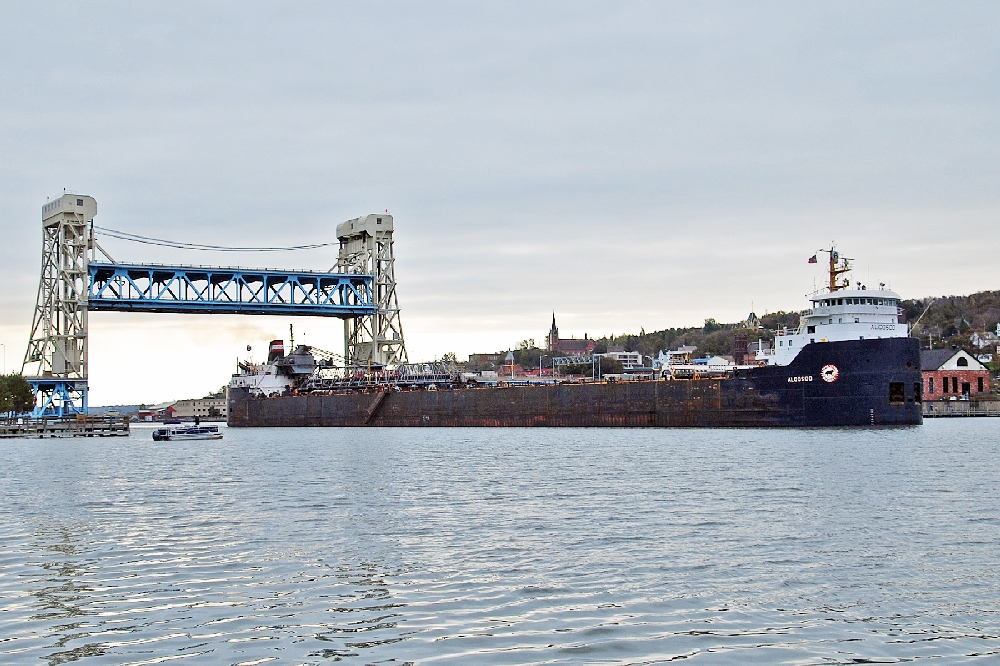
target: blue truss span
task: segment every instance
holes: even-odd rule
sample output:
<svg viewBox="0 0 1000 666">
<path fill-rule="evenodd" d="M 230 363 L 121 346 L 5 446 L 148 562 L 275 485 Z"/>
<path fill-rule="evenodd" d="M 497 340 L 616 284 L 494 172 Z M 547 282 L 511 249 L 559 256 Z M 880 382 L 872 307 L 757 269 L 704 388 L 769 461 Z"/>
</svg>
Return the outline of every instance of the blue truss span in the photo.
<svg viewBox="0 0 1000 666">
<path fill-rule="evenodd" d="M 252 269 L 154 265 L 89 263 L 88 310 L 99 311 L 330 316 L 348 318 L 374 314 L 376 310 L 372 297 L 372 275 L 345 274 Z"/>
</svg>

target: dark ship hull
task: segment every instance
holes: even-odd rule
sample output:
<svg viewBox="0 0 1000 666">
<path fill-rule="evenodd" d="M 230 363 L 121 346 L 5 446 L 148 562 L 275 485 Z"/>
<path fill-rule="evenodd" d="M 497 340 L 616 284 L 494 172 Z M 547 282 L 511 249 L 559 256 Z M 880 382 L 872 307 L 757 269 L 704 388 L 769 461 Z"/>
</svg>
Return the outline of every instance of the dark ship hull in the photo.
<svg viewBox="0 0 1000 666">
<path fill-rule="evenodd" d="M 921 425 L 919 342 L 912 338 L 881 339 L 816 343 L 805 346 L 789 366 L 768 366 L 737 371 L 732 378 L 555 385 L 443 390 L 397 391 L 255 398 L 245 389 L 229 389 L 228 424 L 234 427 L 368 426 L 405 427 L 814 427 Z"/>
</svg>

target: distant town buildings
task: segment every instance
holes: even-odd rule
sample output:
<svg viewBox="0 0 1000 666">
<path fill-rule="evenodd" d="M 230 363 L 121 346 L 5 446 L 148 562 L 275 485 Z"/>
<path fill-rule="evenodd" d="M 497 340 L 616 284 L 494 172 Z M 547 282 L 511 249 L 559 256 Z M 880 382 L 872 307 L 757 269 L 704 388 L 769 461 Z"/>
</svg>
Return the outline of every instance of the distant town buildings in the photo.
<svg viewBox="0 0 1000 666">
<path fill-rule="evenodd" d="M 470 354 L 468 361 L 471 364 L 483 365 L 490 364 L 497 366 L 503 365 L 505 357 L 507 352 L 496 352 L 494 353 L 478 353 Z"/>
<path fill-rule="evenodd" d="M 565 339 L 559 338 L 559 332 L 556 322 L 554 313 L 553 313 L 551 327 L 547 337 L 547 349 L 551 352 L 558 352 L 570 356 L 582 356 L 591 354 L 597 344 L 592 340 L 587 338 L 586 333 L 583 340 L 573 338 Z"/>
<path fill-rule="evenodd" d="M 225 419 L 227 415 L 227 401 L 224 394 L 214 394 L 203 398 L 180 400 L 174 403 L 174 418 L 192 419 L 198 417 L 203 420 L 210 419 Z"/>
<path fill-rule="evenodd" d="M 599 355 L 606 358 L 612 358 L 621 363 L 624 370 L 630 370 L 636 367 L 640 367 L 644 365 L 642 356 L 639 352 L 631 351 L 626 351 L 623 346 L 608 346 L 608 352 Z"/>
<path fill-rule="evenodd" d="M 137 414 L 138 421 L 160 421 L 166 419 L 185 419 L 192 420 L 196 417 L 202 420 L 227 420 L 227 400 L 224 392 L 210 395 L 201 398 L 166 402 L 140 409 Z"/>
</svg>

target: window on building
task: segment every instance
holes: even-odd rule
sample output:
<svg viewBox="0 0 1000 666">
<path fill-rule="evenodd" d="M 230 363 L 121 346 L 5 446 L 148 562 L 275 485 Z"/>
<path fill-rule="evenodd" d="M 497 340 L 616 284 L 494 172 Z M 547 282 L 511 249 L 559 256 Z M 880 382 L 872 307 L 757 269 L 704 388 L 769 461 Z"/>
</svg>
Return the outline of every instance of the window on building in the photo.
<svg viewBox="0 0 1000 666">
<path fill-rule="evenodd" d="M 959 357 L 956 364 L 959 366 L 966 367 L 968 366 L 968 360 L 964 357 Z"/>
<path fill-rule="evenodd" d="M 948 393 L 949 391 L 949 378 L 945 376 L 946 377 L 942 377 L 942 392 L 944 393 Z"/>
<path fill-rule="evenodd" d="M 977 388 L 979 393 L 985 392 L 984 391 L 984 379 L 981 375 L 977 379 Z"/>
<path fill-rule="evenodd" d="M 76 204 L 79 206 L 83 206 L 83 199 L 77 199 Z"/>
<path fill-rule="evenodd" d="M 934 394 L 934 378 L 929 376 L 928 381 L 928 394 Z"/>
<path fill-rule="evenodd" d="M 969 382 L 963 382 L 962 385 L 962 394 L 966 396 L 968 396 L 971 392 L 971 383 Z"/>
<path fill-rule="evenodd" d="M 959 393 L 958 384 L 959 378 L 957 377 L 952 377 L 952 392 L 955 393 Z"/>
</svg>

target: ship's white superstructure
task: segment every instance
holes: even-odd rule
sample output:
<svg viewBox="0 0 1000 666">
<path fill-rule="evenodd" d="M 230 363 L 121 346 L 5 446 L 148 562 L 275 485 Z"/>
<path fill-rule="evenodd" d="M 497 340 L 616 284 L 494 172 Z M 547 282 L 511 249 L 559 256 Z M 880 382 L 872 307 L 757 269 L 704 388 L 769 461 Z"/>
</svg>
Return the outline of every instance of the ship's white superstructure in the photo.
<svg viewBox="0 0 1000 666">
<path fill-rule="evenodd" d="M 849 260 L 841 257 L 832 247 L 830 253 L 830 291 L 809 297 L 813 307 L 800 313 L 800 323 L 796 330 L 783 329 L 778 331 L 772 349 L 760 351 L 756 354 L 756 359 L 770 365 L 784 366 L 789 364 L 806 344 L 884 338 L 906 337 L 910 334 L 908 324 L 900 323 L 902 312 L 899 295 L 880 286 L 879 290 L 870 290 L 859 284 L 852 290 L 847 281 L 838 283 L 837 276 L 850 270 Z"/>
<path fill-rule="evenodd" d="M 796 330 L 783 329 L 777 332 L 773 349 L 757 354 L 757 359 L 765 361 L 769 365 L 788 365 L 806 344 L 894 337 L 907 337 L 909 333 L 908 325 L 899 322 L 901 311 L 899 304 L 900 298 L 896 293 L 886 290 L 841 290 L 811 297 L 812 308 L 801 313 L 800 324 Z"/>
<path fill-rule="evenodd" d="M 281 395 L 291 390 L 294 385 L 293 380 L 288 376 L 280 373 L 276 365 L 272 363 L 268 364 L 249 364 L 241 365 L 241 373 L 233 375 L 229 384 L 230 388 L 248 388 L 252 396 L 264 396 Z"/>
</svg>

